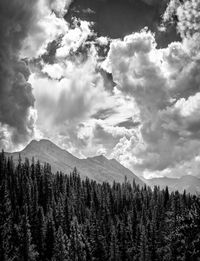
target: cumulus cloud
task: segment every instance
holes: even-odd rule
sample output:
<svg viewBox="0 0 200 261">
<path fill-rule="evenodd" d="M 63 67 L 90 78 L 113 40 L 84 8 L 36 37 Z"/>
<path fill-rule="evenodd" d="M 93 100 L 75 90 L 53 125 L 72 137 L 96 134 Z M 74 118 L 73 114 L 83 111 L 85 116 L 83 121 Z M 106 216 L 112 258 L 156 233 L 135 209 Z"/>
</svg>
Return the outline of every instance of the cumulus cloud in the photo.
<svg viewBox="0 0 200 261">
<path fill-rule="evenodd" d="M 34 135 L 34 127 L 37 114 L 34 108 L 34 103 L 35 99 L 33 95 L 31 85 L 28 81 L 30 74 L 28 63 L 28 58 L 36 57 L 45 52 L 48 43 L 58 38 L 58 36 L 64 34 L 68 30 L 68 26 L 66 22 L 62 17 L 71 3 L 69 0 L 27 0 L 18 0 L 7 2 L 3 0 L 0 4 L 0 20 L 1 24 L 0 33 L 1 37 L 0 46 L 0 104 L 0 121 L 2 125 L 2 133 L 1 137 L 2 145 L 5 145 L 5 138 L 8 134 L 11 143 L 18 144 L 25 142 Z M 46 73 L 52 69 L 46 68 Z"/>
<path fill-rule="evenodd" d="M 132 98 L 123 96 L 118 90 L 113 87 L 112 93 L 107 87 L 107 83 L 99 68 L 99 59 L 97 50 L 94 42 L 87 51 L 88 53 L 87 57 L 83 60 L 80 55 L 71 57 L 69 54 L 64 59 L 56 55 L 54 64 L 44 64 L 42 70 L 43 74 L 37 72 L 30 77 L 30 81 L 34 89 L 34 95 L 36 98 L 36 108 L 38 112 L 38 117 L 36 125 L 40 131 L 42 136 L 53 140 L 58 144 L 78 156 L 83 157 L 91 156 L 103 152 L 108 156 L 113 148 L 122 136 L 132 136 L 132 130 L 118 125 L 123 119 L 129 118 L 133 115 L 134 105 Z"/>
<path fill-rule="evenodd" d="M 59 47 L 56 52 L 56 56 L 59 58 L 63 58 L 68 56 L 70 52 L 76 52 L 78 49 L 80 47 L 86 42 L 87 38 L 93 34 L 92 30 L 91 29 L 91 23 L 86 21 L 82 21 L 76 20 L 75 19 L 73 28 L 71 28 L 67 31 L 63 37 Z"/>
<path fill-rule="evenodd" d="M 166 82 L 160 67 L 159 63 L 161 64 L 159 52 L 155 52 L 156 44 L 153 35 L 149 32 L 143 31 L 143 32 L 130 35 L 125 37 L 124 41 L 118 40 L 113 41 L 110 48 L 107 59 L 102 66 L 106 70 L 111 73 L 112 73 L 114 82 L 117 83 L 119 89 L 128 94 L 133 95 L 137 103 L 144 107 L 140 112 L 145 116 L 148 112 L 152 114 L 159 109 L 161 109 L 167 105 L 169 101 L 169 95 L 166 86 Z M 153 62 L 156 57 L 158 61 Z"/>
<path fill-rule="evenodd" d="M 42 72 L 47 74 L 50 78 L 57 80 L 61 79 L 62 78 L 64 74 L 64 70 L 62 66 L 60 64 L 56 63 L 52 64 L 44 64 L 43 69 L 42 67 Z"/>
<path fill-rule="evenodd" d="M 68 25 L 62 16 L 60 17 L 62 13 L 58 16 L 56 11 L 54 12 L 55 4 L 60 3 L 56 1 L 42 0 L 38 0 L 37 5 L 36 3 L 37 12 L 35 12 L 35 21 L 31 23 L 27 36 L 24 41 L 20 53 L 21 57 L 32 58 L 36 58 L 44 54 L 46 50 L 49 43 L 57 40 L 59 36 L 63 36 L 69 29 Z"/>
<path fill-rule="evenodd" d="M 169 22 L 169 21 L 178 23 L 177 24 L 177 28 L 182 38 L 190 38 L 194 36 L 195 34 L 200 32 L 200 11 L 199 13 L 200 7 L 200 2 L 197 0 L 188 0 L 184 1 L 176 0 L 171 0 L 169 3 L 167 8 L 163 16 L 164 23 L 165 22 Z"/>
<path fill-rule="evenodd" d="M 190 162 L 200 153 L 199 128 L 199 95 L 200 91 L 199 78 L 199 60 L 197 56 L 191 56 L 191 50 L 183 43 L 172 43 L 165 49 L 157 49 L 153 34 L 147 31 L 143 31 L 125 37 L 123 40 L 115 40 L 111 44 L 107 59 L 102 66 L 106 70 L 112 74 L 114 81 L 121 92 L 134 98 L 139 112 L 141 125 L 138 126 L 138 130 L 134 136 L 122 138 L 114 149 L 112 155 L 128 166 L 139 171 L 163 171 L 169 168 L 174 168 L 185 162 Z"/>
<path fill-rule="evenodd" d="M 108 45 L 110 40 L 109 39 L 108 37 L 101 36 L 96 39 L 97 44 L 99 44 L 101 46 L 107 46 Z"/>
<path fill-rule="evenodd" d="M 36 74 L 31 76 L 30 80 L 34 88 L 34 94 L 36 98 L 36 107 L 38 111 L 38 124 L 45 128 L 55 125 L 55 128 L 62 126 L 67 123 L 74 125 L 79 123 L 80 120 L 82 120 L 89 115 L 97 112 L 99 108 L 103 108 L 107 104 L 103 101 L 108 99 L 109 94 L 104 89 L 103 80 L 100 74 L 96 72 L 97 61 L 93 53 L 84 63 L 79 63 L 79 60 L 75 61 L 66 60 L 65 64 L 63 63 L 51 65 L 47 65 L 42 69 L 45 71 L 51 76 L 51 79 L 46 77 L 40 77 Z M 62 79 L 58 81 L 54 79 L 59 78 L 61 75 Z M 60 72 L 56 69 L 60 67 Z"/>
<path fill-rule="evenodd" d="M 50 9 L 54 12 L 55 12 L 57 16 L 63 17 L 64 15 L 67 11 L 72 1 L 73 0 L 51 0 L 49 1 Z M 47 0 L 47 4 L 48 2 L 48 0 Z"/>
</svg>

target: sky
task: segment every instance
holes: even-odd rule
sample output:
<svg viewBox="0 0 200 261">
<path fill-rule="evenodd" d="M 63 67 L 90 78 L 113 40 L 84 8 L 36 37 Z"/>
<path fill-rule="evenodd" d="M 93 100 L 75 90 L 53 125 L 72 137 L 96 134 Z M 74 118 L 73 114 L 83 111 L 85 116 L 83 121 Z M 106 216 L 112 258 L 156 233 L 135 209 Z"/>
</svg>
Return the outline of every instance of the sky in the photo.
<svg viewBox="0 0 200 261">
<path fill-rule="evenodd" d="M 190 174 L 198 176 L 200 167 L 200 19 L 200 2 L 196 0 L 56 0 L 17 0 L 9 1 L 1 0 L 0 7 L 0 147 L 7 151 L 20 150 L 33 139 L 48 139 L 80 158 L 84 158 L 102 154 L 109 158 L 115 158 L 139 176 L 147 178 L 164 176 L 177 177 Z"/>
</svg>

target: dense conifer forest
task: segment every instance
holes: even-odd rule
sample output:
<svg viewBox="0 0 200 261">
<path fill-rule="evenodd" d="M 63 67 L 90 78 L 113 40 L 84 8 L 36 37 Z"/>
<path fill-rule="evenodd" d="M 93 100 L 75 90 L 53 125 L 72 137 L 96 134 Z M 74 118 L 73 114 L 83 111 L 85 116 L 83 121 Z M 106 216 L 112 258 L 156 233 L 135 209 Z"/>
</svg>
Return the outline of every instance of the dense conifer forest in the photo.
<svg viewBox="0 0 200 261">
<path fill-rule="evenodd" d="M 12 159 L 5 157 L 3 151 L 0 155 L 0 261 L 7 261 L 106 261 L 158 261 L 199 260 L 200 254 L 200 197 L 178 192 L 169 193 L 168 188 L 161 190 L 157 187 L 153 189 L 146 187 L 141 188 L 134 183 L 130 184 L 125 180 L 123 184 L 115 183 L 111 185 L 107 183 L 99 184 L 89 179 L 81 180 L 76 168 L 69 176 L 61 173 L 52 174 L 50 164 L 42 165 L 38 162 L 21 161 L 19 156 L 19 162 L 15 167 Z"/>
</svg>

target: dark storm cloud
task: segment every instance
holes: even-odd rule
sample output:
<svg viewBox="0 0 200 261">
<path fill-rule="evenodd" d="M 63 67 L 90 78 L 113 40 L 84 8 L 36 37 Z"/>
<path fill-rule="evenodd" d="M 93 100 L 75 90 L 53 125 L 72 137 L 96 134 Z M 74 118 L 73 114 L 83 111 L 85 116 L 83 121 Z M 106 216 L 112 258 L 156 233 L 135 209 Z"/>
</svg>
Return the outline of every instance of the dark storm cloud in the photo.
<svg viewBox="0 0 200 261">
<path fill-rule="evenodd" d="M 27 65 L 25 61 L 22 61 L 18 58 L 20 49 L 23 41 L 26 37 L 30 27 L 35 18 L 35 13 L 37 2 L 36 0 L 13 0 L 11 1 L 1 0 L 0 5 L 0 58 L 0 123 L 11 127 L 13 131 L 12 139 L 14 143 L 18 143 L 27 138 L 33 131 L 33 117 L 30 116 L 29 109 L 34 106 L 34 99 L 31 86 L 27 81 L 30 73 Z"/>
</svg>

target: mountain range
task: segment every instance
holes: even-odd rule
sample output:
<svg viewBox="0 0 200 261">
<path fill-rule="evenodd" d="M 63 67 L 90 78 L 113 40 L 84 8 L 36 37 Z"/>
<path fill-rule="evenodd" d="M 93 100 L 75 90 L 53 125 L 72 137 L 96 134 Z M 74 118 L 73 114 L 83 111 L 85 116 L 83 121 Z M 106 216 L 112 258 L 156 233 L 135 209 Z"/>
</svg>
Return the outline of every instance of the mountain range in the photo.
<svg viewBox="0 0 200 261">
<path fill-rule="evenodd" d="M 58 171 L 68 174 L 73 171 L 74 167 L 76 167 L 82 178 L 88 177 L 89 178 L 97 181 L 98 182 L 107 182 L 112 183 L 113 181 L 120 182 L 120 183 L 124 181 L 126 176 L 127 180 L 131 182 L 135 180 L 136 184 L 143 186 L 146 184 L 151 187 L 158 186 L 162 189 L 168 186 L 169 190 L 173 191 L 177 190 L 181 192 L 185 190 L 190 193 L 195 194 L 200 193 L 200 179 L 197 177 L 189 175 L 178 178 L 171 178 L 165 177 L 148 179 L 140 178 L 127 168 L 114 159 L 107 159 L 105 156 L 101 155 L 93 157 L 89 157 L 85 159 L 80 159 L 76 157 L 67 151 L 62 149 L 49 140 L 43 139 L 39 141 L 33 140 L 21 151 L 12 153 L 5 153 L 9 156 L 12 156 L 14 161 L 14 162 L 18 163 L 19 153 L 23 162 L 27 157 L 30 161 L 33 156 L 35 160 L 39 160 L 42 164 L 46 162 L 50 164 L 53 173 L 56 173 Z"/>
<path fill-rule="evenodd" d="M 49 163 L 51 166 L 52 172 L 56 173 L 58 171 L 68 174 L 73 171 L 74 167 L 76 167 L 82 178 L 88 177 L 89 178 L 97 181 L 98 182 L 113 182 L 114 180 L 117 182 L 123 182 L 126 176 L 127 180 L 131 182 L 135 179 L 136 184 L 143 186 L 144 182 L 128 169 L 122 165 L 114 159 L 107 159 L 105 156 L 101 155 L 84 159 L 80 159 L 74 156 L 67 151 L 62 149 L 50 141 L 43 139 L 39 141 L 33 140 L 21 151 L 12 153 L 7 153 L 7 155 L 13 157 L 14 162 L 18 162 L 19 153 L 23 162 L 26 157 L 31 160 L 33 156 L 35 160 L 38 160 L 42 163 Z"/>
<path fill-rule="evenodd" d="M 151 187 L 158 186 L 162 189 L 164 189 L 167 185 L 169 189 L 171 191 L 179 190 L 177 191 L 182 192 L 185 190 L 189 193 L 194 194 L 200 194 L 200 179 L 197 177 L 191 175 L 187 175 L 179 178 L 171 178 L 167 177 L 157 178 L 148 179 L 144 182 Z"/>
</svg>

